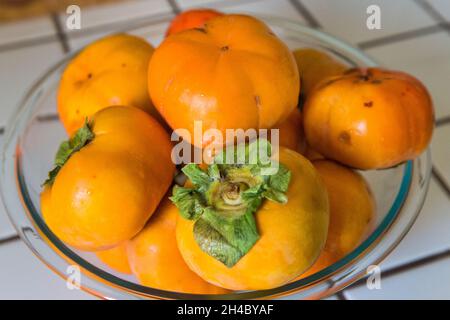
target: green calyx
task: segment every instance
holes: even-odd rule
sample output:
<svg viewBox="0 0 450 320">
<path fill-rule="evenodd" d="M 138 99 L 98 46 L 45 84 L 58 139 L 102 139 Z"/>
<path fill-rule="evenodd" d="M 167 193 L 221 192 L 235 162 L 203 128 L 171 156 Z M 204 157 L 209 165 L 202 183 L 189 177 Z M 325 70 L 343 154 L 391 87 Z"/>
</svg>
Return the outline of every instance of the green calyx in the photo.
<svg viewBox="0 0 450 320">
<path fill-rule="evenodd" d="M 79 129 L 76 132 L 69 140 L 63 141 L 60 145 L 56 154 L 54 164 L 54 168 L 49 172 L 48 177 L 42 185 L 52 185 L 56 177 L 60 170 L 72 155 L 80 150 L 90 142 L 94 139 L 94 134 L 91 128 L 91 122 L 90 124 L 86 118 L 85 124 Z"/>
<path fill-rule="evenodd" d="M 195 240 L 202 250 L 230 268 L 236 264 L 253 246 L 259 238 L 254 215 L 262 204 L 265 199 L 285 204 L 288 200 L 286 194 L 292 173 L 284 166 L 271 160 L 271 145 L 267 140 L 259 139 L 249 143 L 238 145 L 233 152 L 223 153 L 216 156 L 213 163 L 204 171 L 197 164 L 188 164 L 182 170 L 194 187 L 174 186 L 171 200 L 178 208 L 181 216 L 186 219 L 195 221 L 193 230 Z"/>
</svg>

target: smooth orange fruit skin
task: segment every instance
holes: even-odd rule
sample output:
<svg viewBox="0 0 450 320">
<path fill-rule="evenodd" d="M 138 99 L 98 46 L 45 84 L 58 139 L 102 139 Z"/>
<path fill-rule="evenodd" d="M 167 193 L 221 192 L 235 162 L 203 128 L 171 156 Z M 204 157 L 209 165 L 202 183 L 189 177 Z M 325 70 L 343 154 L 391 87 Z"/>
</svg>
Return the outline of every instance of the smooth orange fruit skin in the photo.
<svg viewBox="0 0 450 320">
<path fill-rule="evenodd" d="M 226 129 L 268 129 L 285 120 L 297 106 L 300 87 L 299 75 L 293 55 L 282 41 L 274 35 L 264 23 L 252 17 L 243 15 L 224 15 L 208 21 L 202 29 L 191 29 L 168 37 L 155 51 L 149 64 L 149 93 L 156 107 L 172 129 L 188 129 L 179 133 L 183 138 L 199 147 L 203 147 L 211 143 L 212 139 L 201 142 L 194 140 L 194 121 L 201 121 L 203 130 L 217 129 L 226 137 Z"/>
<path fill-rule="evenodd" d="M 138 108 L 116 106 L 103 109 L 94 115 L 92 129 L 95 135 L 94 140 L 77 152 L 72 155 L 59 172 L 51 188 L 49 208 L 43 211 L 45 221 L 50 228 L 61 240 L 78 249 L 90 251 L 99 251 L 112 248 L 131 238 L 141 230 L 158 205 L 171 183 L 175 169 L 170 156 L 172 146 L 168 135 L 158 122 Z"/>
<path fill-rule="evenodd" d="M 223 13 L 210 9 L 191 9 L 183 12 L 177 15 L 172 21 L 166 33 L 166 37 L 172 34 L 180 32 L 186 30 L 195 28 L 199 28 L 203 27 L 206 22 L 215 17 L 223 15 Z"/>
<path fill-rule="evenodd" d="M 306 48 L 302 49 L 298 49 L 293 52 L 298 68 L 301 80 L 302 92 L 306 98 L 307 98 L 316 85 L 325 78 L 338 75 L 347 69 L 345 65 L 339 62 L 324 52 L 310 48 Z"/>
<path fill-rule="evenodd" d="M 44 218 L 49 214 L 49 212 L 51 205 L 51 187 L 45 185 L 40 195 L 40 199 L 41 213 Z M 74 262 L 70 260 L 60 252 L 60 251 L 47 236 L 45 233 L 43 233 L 39 228 L 37 229 L 42 240 L 46 242 L 51 248 L 67 261 L 71 263 L 73 263 Z"/>
<path fill-rule="evenodd" d="M 314 166 L 322 178 L 326 186 L 328 192 L 330 209 L 330 221 L 327 240 L 324 249 L 316 262 L 305 274 L 301 276 L 302 278 L 320 271 L 338 261 L 356 248 L 364 239 L 368 234 L 374 221 L 375 211 L 375 201 L 367 183 L 362 175 L 356 172 L 335 162 L 326 160 L 313 161 Z"/>
<path fill-rule="evenodd" d="M 114 105 L 126 105 L 140 108 L 156 118 L 160 117 L 151 102 L 147 88 L 147 71 L 150 58 L 154 50 L 152 46 L 142 38 L 125 34 L 116 34 L 96 41 L 84 48 L 67 66 L 62 75 L 59 86 L 57 99 L 59 116 L 68 134 L 73 134 L 84 122 L 87 117 L 91 117 L 94 113 L 106 107 Z"/>
<path fill-rule="evenodd" d="M 96 255 L 101 261 L 112 269 L 121 273 L 128 274 L 132 274 L 131 269 L 128 261 L 127 250 L 127 241 L 125 243 L 111 249 L 103 251 L 97 252 Z"/>
<path fill-rule="evenodd" d="M 142 231 L 128 243 L 128 254 L 130 263 L 133 273 L 138 279 L 141 284 L 150 287 L 165 290 L 177 292 L 199 294 L 220 294 L 227 293 L 228 291 L 210 284 L 202 279 L 196 274 L 190 270 L 184 261 L 178 249 L 175 234 L 178 213 L 178 209 L 166 198 L 161 204 L 156 212 Z"/>
<path fill-rule="evenodd" d="M 336 160 L 348 166 L 361 169 L 387 168 L 416 157 L 422 153 L 428 145 L 432 135 L 434 124 L 434 111 L 432 101 L 425 87 L 416 79 L 409 75 L 404 73 L 373 68 L 351 70 L 343 75 L 326 79 L 318 85 L 306 101 L 303 111 L 305 132 L 308 143 L 316 150 L 327 158 Z"/>
<path fill-rule="evenodd" d="M 306 146 L 304 134 L 303 129 L 303 121 L 300 109 L 295 109 L 289 117 L 278 126 L 279 132 L 279 145 L 298 152 L 304 154 Z"/>
<path fill-rule="evenodd" d="M 177 240 L 180 251 L 190 268 L 208 282 L 232 290 L 256 290 L 273 288 L 285 284 L 301 274 L 313 264 L 324 247 L 327 235 L 329 219 L 328 199 L 324 183 L 311 163 L 297 152 L 281 147 L 279 154 L 280 162 L 289 168 L 292 174 L 289 188 L 287 192 L 288 202 L 284 205 L 269 201 L 265 201 L 255 215 L 258 230 L 260 238 L 245 256 L 240 259 L 233 267 L 229 268 L 201 250 L 194 238 L 192 221 L 179 217 L 177 225 Z"/>
</svg>

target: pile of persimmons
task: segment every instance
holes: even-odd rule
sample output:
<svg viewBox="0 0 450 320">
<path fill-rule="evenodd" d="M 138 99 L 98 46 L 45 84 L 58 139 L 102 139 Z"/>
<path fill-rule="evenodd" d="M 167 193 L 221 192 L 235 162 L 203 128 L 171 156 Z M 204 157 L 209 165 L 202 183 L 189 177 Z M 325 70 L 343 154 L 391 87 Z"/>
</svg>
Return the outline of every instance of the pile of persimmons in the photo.
<svg viewBox="0 0 450 320">
<path fill-rule="evenodd" d="M 115 271 L 134 275 L 142 285 L 176 292 L 210 294 L 273 288 L 312 274 L 336 262 L 355 248 L 369 232 L 374 219 L 375 203 L 367 182 L 355 169 L 364 170 L 389 168 L 420 155 L 431 141 L 434 119 L 432 101 L 425 87 L 415 78 L 405 73 L 377 68 L 351 68 L 316 48 L 302 48 L 292 52 L 262 21 L 247 15 L 228 15 L 210 10 L 191 10 L 174 18 L 163 42 L 155 49 L 144 39 L 124 33 L 108 36 L 89 45 L 71 60 L 61 77 L 58 94 L 58 114 L 70 138 L 61 144 L 55 158 L 55 164 L 43 186 L 41 208 L 45 221 L 54 234 L 66 244 L 80 250 L 95 252 L 99 259 Z M 205 149 L 212 142 L 206 139 L 198 143 L 192 140 L 195 121 L 201 121 L 204 130 L 215 129 L 225 134 L 226 129 L 279 129 L 279 147 L 276 153 L 277 170 L 267 170 L 274 160 L 269 140 L 247 141 L 235 147 L 248 155 L 262 147 L 269 150 L 269 159 L 257 158 L 255 163 L 228 163 L 223 153 L 215 154 L 211 163 L 175 165 L 172 156 L 171 132 L 181 129 L 180 137 L 197 149 Z M 225 139 L 222 144 L 236 143 Z"/>
</svg>

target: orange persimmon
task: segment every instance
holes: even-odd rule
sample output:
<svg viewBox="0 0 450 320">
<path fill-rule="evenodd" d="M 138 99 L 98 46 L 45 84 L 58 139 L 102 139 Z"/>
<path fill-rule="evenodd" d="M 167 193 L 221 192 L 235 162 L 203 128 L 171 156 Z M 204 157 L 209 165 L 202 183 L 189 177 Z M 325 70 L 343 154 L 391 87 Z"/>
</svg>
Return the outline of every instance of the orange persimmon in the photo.
<svg viewBox="0 0 450 320">
<path fill-rule="evenodd" d="M 113 105 L 125 105 L 137 107 L 160 119 L 159 115 L 151 102 L 147 88 L 147 70 L 149 61 L 154 49 L 148 42 L 141 38 L 132 35 L 122 34 L 118 34 L 105 37 L 92 43 L 85 48 L 70 61 L 63 73 L 60 81 L 57 100 L 59 116 L 68 134 L 72 135 L 77 129 L 81 127 L 87 117 L 104 108 Z"/>
<path fill-rule="evenodd" d="M 171 144 L 169 136 L 160 124 L 149 115 L 137 108 L 116 106 L 100 110 L 68 141 L 62 143 L 55 160 L 55 168 L 51 171 L 42 196 L 42 206 L 43 216 L 50 229 L 64 242 L 78 249 L 90 251 L 106 250 L 124 243 L 139 232 L 153 213 L 172 181 L 175 169 L 171 159 Z"/>
<path fill-rule="evenodd" d="M 242 15 L 224 15 L 210 20 L 201 28 L 187 30 L 168 37 L 155 51 L 150 61 L 148 77 L 149 92 L 156 107 L 172 129 L 181 129 L 180 134 L 184 139 L 200 147 L 208 146 L 213 140 L 193 141 L 195 124 L 199 120 L 203 130 L 217 129 L 225 136 L 226 129 L 272 128 L 286 119 L 297 106 L 300 87 L 299 75 L 293 55 L 285 44 L 271 31 L 267 25 L 253 17 Z"/>
<path fill-rule="evenodd" d="M 131 268 L 133 273 L 138 279 L 141 284 L 150 287 L 165 290 L 177 292 L 200 294 L 221 294 L 229 292 L 219 287 L 209 284 L 188 268 L 181 255 L 178 249 L 176 241 L 175 231 L 178 214 L 178 210 L 166 197 L 160 205 L 154 215 L 149 221 L 142 231 L 128 243 L 127 251 Z"/>
<path fill-rule="evenodd" d="M 186 30 L 196 28 L 201 28 L 206 22 L 215 17 L 223 15 L 223 13 L 217 11 L 212 9 L 192 9 L 183 12 L 179 14 L 172 20 L 168 29 L 166 32 L 166 37 L 172 34 L 180 32 Z"/>
<path fill-rule="evenodd" d="M 125 243 L 110 249 L 102 251 L 96 252 L 96 256 L 105 264 L 112 269 L 121 273 L 127 274 L 131 274 L 130 266 L 128 261 L 127 250 L 127 241 Z"/>
<path fill-rule="evenodd" d="M 307 97 L 319 82 L 328 77 L 338 75 L 347 69 L 345 65 L 336 60 L 326 53 L 312 48 L 296 49 L 293 52 L 299 72 L 301 81 L 301 90 L 305 100 Z"/>
<path fill-rule="evenodd" d="M 253 166 L 252 171 L 244 166 L 224 167 L 224 171 L 219 171 L 213 166 L 203 173 L 191 166 L 182 170 L 191 178 L 204 176 L 205 179 L 195 179 L 194 185 L 200 189 L 175 187 L 172 198 L 180 210 L 176 231 L 178 247 L 184 259 L 190 268 L 208 282 L 232 290 L 255 290 L 272 288 L 285 284 L 308 269 L 318 257 L 326 241 L 329 218 L 327 193 L 322 180 L 312 164 L 298 153 L 280 146 L 279 153 L 280 170 L 265 184 Z M 202 212 L 201 192 L 205 192 L 207 201 Z M 211 178 L 206 179 L 207 173 Z"/>
<path fill-rule="evenodd" d="M 305 132 L 308 144 L 327 158 L 333 159 L 351 167 L 362 169 L 387 168 L 416 157 L 422 153 L 428 145 L 432 135 L 434 124 L 434 112 L 431 98 L 427 90 L 421 82 L 410 75 L 401 72 L 385 70 L 377 68 L 352 69 L 339 76 L 328 78 L 317 85 L 306 101 L 303 111 Z"/>
<path fill-rule="evenodd" d="M 301 112 L 297 107 L 292 113 L 289 117 L 278 126 L 279 132 L 279 145 L 285 147 L 303 154 L 305 150 L 305 141 L 303 129 L 303 122 Z"/>
<path fill-rule="evenodd" d="M 375 213 L 375 201 L 367 183 L 362 175 L 350 169 L 332 161 L 324 160 L 313 161 L 314 166 L 322 178 L 326 186 L 329 198 L 330 212 L 330 220 L 327 239 L 324 249 L 318 259 L 314 264 L 306 273 L 301 276 L 302 278 L 315 273 L 331 265 L 341 259 L 353 250 L 363 241 L 365 236 L 367 236 L 373 222 Z"/>
</svg>

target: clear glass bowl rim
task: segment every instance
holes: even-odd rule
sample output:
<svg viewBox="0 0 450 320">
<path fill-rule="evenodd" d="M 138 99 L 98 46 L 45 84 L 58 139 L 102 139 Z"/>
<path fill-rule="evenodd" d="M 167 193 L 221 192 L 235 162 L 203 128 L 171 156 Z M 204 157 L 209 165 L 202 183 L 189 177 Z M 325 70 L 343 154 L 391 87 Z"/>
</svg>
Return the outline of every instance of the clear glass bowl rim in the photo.
<svg viewBox="0 0 450 320">
<path fill-rule="evenodd" d="M 5 194 L 4 190 L 10 182 L 3 173 L 1 179 L 1 193 L 10 219 L 21 236 L 19 223 L 16 219 L 16 214 L 25 214 L 35 227 L 63 254 L 69 259 L 77 264 L 84 270 L 102 279 L 116 288 L 114 298 L 128 298 L 145 297 L 165 299 L 251 299 L 272 298 L 292 294 L 303 290 L 307 290 L 313 293 L 316 285 L 332 276 L 336 276 L 343 279 L 353 272 L 351 266 L 361 260 L 370 250 L 374 248 L 398 217 L 412 187 L 414 160 L 408 161 L 404 164 L 403 175 L 399 190 L 389 211 L 377 227 L 364 242 L 342 259 L 317 273 L 302 279 L 284 285 L 274 289 L 234 293 L 222 295 L 207 295 L 187 294 L 156 289 L 133 283 L 115 276 L 93 265 L 82 258 L 65 245 L 50 231 L 32 202 L 21 170 L 21 158 L 16 154 L 8 161 L 15 161 L 14 167 L 16 170 L 14 183 L 17 187 L 18 195 L 22 199 L 23 210 L 19 213 L 9 209 L 8 198 Z M 269 23 L 288 30 L 295 31 L 325 43 L 332 47 L 352 55 L 362 61 L 368 66 L 377 66 L 375 62 L 361 51 L 342 41 L 325 33 L 285 19 L 263 16 L 261 18 Z M 30 89 L 23 99 L 9 123 L 14 124 L 6 128 L 2 157 L 2 172 L 5 173 L 8 146 L 12 143 L 18 144 L 20 137 L 16 124 L 25 116 L 32 117 L 24 110 L 27 101 L 46 79 L 50 75 L 78 53 L 76 52 L 65 57 L 46 72 Z M 411 216 L 407 224 L 393 242 L 372 264 L 377 264 L 389 254 L 406 234 L 414 222 L 422 206 L 425 195 L 423 194 L 415 213 Z M 37 252 L 30 241 L 22 237 L 24 241 L 37 256 L 51 269 L 62 277 L 67 278 L 65 272 L 52 267 L 52 263 Z M 90 285 L 95 284 L 94 287 L 81 287 L 89 292 L 103 298 L 108 296 L 102 293 L 104 284 L 91 277 Z M 427 173 L 424 178 L 427 187 L 431 169 L 430 153 L 427 149 L 425 156 L 427 164 Z M 361 278 L 364 274 L 354 274 L 350 280 L 339 286 L 341 288 Z M 330 287 L 329 296 L 340 289 Z M 53 250 L 48 244 L 47 245 L 48 250 Z"/>
</svg>

